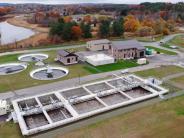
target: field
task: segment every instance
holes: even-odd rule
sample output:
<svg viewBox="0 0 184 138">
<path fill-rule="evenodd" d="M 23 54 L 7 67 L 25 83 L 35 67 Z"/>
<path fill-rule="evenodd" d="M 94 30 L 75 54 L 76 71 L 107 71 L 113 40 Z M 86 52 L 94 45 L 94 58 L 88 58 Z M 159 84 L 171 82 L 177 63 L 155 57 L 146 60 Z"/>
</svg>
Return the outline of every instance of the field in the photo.
<svg viewBox="0 0 184 138">
<path fill-rule="evenodd" d="M 170 81 L 173 81 L 182 85 L 183 83 L 184 85 L 184 76 L 180 76 L 182 77 L 175 78 Z"/>
<path fill-rule="evenodd" d="M 159 53 L 162 53 L 168 55 L 177 55 L 177 53 L 170 51 L 158 48 L 151 46 L 146 46 L 146 48 L 149 48 L 154 50 Z"/>
<path fill-rule="evenodd" d="M 178 46 L 183 47 L 184 47 L 184 35 L 179 35 L 173 38 L 173 39 L 169 41 L 169 44 Z"/>
<path fill-rule="evenodd" d="M 184 69 L 180 67 L 176 66 L 172 66 L 173 65 L 169 66 L 162 66 L 157 68 L 151 69 L 145 71 L 141 71 L 134 73 L 142 77 L 147 77 L 152 76 L 153 78 L 153 76 L 157 78 L 162 79 L 162 78 L 167 76 L 170 75 L 182 72 L 184 72 Z"/>
</svg>

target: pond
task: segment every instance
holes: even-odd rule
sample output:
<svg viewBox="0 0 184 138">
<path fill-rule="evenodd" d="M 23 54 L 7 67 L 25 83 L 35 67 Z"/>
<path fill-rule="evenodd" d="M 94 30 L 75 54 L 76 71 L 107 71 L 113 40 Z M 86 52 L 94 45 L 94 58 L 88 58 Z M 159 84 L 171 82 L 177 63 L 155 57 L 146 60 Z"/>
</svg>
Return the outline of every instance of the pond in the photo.
<svg viewBox="0 0 184 138">
<path fill-rule="evenodd" d="M 0 22 L 0 31 L 1 35 L 0 44 L 3 45 L 7 44 L 14 43 L 17 41 L 19 41 L 30 37 L 34 35 L 36 33 L 30 29 L 27 29 L 22 27 L 18 27 L 10 24 L 6 22 Z"/>
</svg>

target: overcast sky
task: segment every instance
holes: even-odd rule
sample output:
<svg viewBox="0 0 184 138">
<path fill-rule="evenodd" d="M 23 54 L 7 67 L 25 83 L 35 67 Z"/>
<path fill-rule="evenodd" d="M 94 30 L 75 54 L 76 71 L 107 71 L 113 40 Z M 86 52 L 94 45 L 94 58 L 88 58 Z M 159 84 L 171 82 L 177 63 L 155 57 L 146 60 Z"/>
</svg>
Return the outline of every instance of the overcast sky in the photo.
<svg viewBox="0 0 184 138">
<path fill-rule="evenodd" d="M 184 0 L 0 0 L 0 3 L 36 3 L 51 4 L 64 4 L 79 3 L 115 3 L 130 4 L 135 4 L 143 2 L 170 2 L 174 3 L 179 2 L 184 2 Z"/>
</svg>

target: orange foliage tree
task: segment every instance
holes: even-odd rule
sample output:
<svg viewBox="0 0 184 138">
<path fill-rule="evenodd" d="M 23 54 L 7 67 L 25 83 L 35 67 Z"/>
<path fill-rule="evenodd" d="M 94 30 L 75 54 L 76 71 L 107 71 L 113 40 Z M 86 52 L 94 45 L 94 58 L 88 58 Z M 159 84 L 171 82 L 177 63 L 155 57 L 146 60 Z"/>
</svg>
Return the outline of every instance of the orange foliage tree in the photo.
<svg viewBox="0 0 184 138">
<path fill-rule="evenodd" d="M 133 32 L 138 31 L 136 30 L 140 27 L 140 23 L 139 20 L 137 20 L 133 15 L 129 15 L 125 17 L 124 28 L 126 32 Z"/>
<path fill-rule="evenodd" d="M 65 23 L 71 22 L 72 21 L 72 17 L 68 16 L 66 16 L 63 18 Z"/>
<path fill-rule="evenodd" d="M 4 15 L 10 12 L 12 9 L 11 7 L 0 7 L 0 15 Z"/>
<path fill-rule="evenodd" d="M 72 29 L 72 37 L 75 39 L 79 39 L 82 35 L 82 31 L 80 27 L 81 26 L 73 26 Z"/>
<path fill-rule="evenodd" d="M 154 21 L 151 19 L 145 18 L 141 23 L 142 26 L 152 27 L 152 29 L 154 25 Z"/>
<path fill-rule="evenodd" d="M 90 23 L 91 21 L 91 16 L 89 15 L 85 16 L 84 15 L 83 21 L 87 23 Z"/>
</svg>

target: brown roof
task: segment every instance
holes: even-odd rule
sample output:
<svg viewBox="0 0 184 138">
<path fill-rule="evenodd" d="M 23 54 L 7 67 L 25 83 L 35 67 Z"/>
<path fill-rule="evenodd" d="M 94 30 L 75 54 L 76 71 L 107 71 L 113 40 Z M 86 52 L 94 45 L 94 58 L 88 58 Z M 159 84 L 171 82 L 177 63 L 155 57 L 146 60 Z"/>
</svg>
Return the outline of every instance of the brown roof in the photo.
<svg viewBox="0 0 184 138">
<path fill-rule="evenodd" d="M 59 50 L 58 53 L 58 55 L 65 57 L 72 56 L 78 56 L 76 54 L 68 52 L 68 51 L 63 50 Z"/>
</svg>

